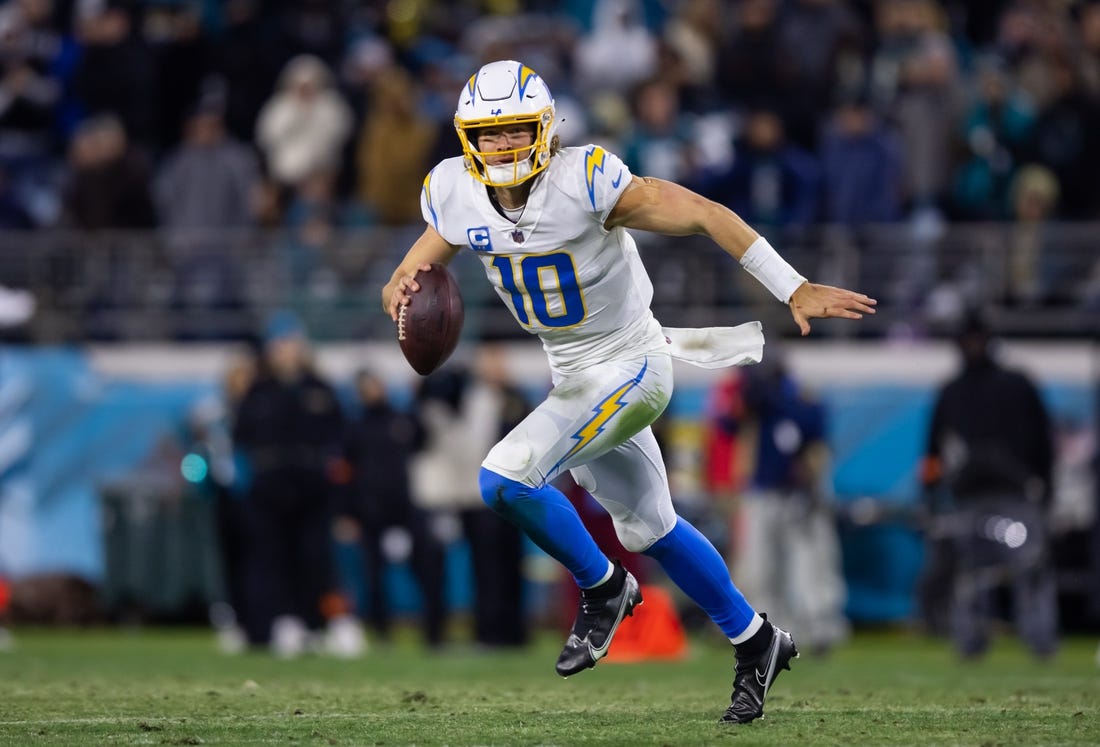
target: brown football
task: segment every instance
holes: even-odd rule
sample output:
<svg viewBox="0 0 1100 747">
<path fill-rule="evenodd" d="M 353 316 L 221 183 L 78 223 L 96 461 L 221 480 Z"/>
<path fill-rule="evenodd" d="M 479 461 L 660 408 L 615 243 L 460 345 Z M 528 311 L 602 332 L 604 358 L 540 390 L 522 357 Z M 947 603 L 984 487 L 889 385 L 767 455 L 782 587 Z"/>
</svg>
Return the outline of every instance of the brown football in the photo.
<svg viewBox="0 0 1100 747">
<path fill-rule="evenodd" d="M 464 306 L 458 285 L 454 277 L 443 264 L 433 263 L 429 272 L 418 271 L 415 277 L 421 288 L 410 294 L 410 304 L 400 307 L 397 328 L 399 345 L 407 361 L 418 374 L 427 375 L 433 372 L 449 358 L 458 344 L 464 320 Z"/>
</svg>

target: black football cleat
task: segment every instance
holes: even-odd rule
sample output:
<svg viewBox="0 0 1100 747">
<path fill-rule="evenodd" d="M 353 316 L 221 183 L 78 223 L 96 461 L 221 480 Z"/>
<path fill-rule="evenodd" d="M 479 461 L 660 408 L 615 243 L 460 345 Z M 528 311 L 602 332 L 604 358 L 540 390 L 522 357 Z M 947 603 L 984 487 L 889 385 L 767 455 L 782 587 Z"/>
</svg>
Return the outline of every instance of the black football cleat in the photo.
<svg viewBox="0 0 1100 747">
<path fill-rule="evenodd" d="M 582 589 L 578 613 L 571 631 L 556 664 L 556 672 L 564 678 L 588 668 L 594 667 L 598 660 L 605 656 L 617 629 L 624 618 L 632 614 L 633 608 L 643 602 L 638 582 L 633 575 L 621 568 L 620 562 L 614 561 L 617 567 L 611 581 L 621 573 L 623 577 L 621 589 L 613 594 L 601 593 L 601 587 L 589 590 Z"/>
<path fill-rule="evenodd" d="M 797 648 L 789 633 L 773 625 L 772 639 L 765 650 L 755 657 L 737 657 L 731 703 L 721 718 L 719 723 L 747 723 L 763 716 L 764 701 L 771 686 L 781 670 L 790 670 L 790 660 L 799 656 Z"/>
</svg>

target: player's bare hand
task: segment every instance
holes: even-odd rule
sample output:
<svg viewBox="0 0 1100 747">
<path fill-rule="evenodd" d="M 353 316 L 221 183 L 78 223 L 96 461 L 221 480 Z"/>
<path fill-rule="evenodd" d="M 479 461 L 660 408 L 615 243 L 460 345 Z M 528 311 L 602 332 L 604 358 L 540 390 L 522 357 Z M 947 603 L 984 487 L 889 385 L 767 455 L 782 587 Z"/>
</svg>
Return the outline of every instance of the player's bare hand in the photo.
<svg viewBox="0 0 1100 747">
<path fill-rule="evenodd" d="M 798 325 L 804 337 L 810 332 L 809 318 L 832 318 L 861 319 L 864 314 L 874 314 L 877 300 L 860 293 L 836 287 L 805 282 L 792 294 L 789 304 L 793 318 Z"/>
<path fill-rule="evenodd" d="M 411 295 L 420 289 L 420 285 L 415 279 L 415 274 L 405 274 L 391 281 L 390 286 L 387 286 L 388 294 L 386 305 L 386 309 L 395 323 L 398 319 L 400 307 L 408 305 L 411 299 Z M 416 268 L 416 273 L 430 271 L 432 266 L 428 263 L 423 263 Z"/>
</svg>

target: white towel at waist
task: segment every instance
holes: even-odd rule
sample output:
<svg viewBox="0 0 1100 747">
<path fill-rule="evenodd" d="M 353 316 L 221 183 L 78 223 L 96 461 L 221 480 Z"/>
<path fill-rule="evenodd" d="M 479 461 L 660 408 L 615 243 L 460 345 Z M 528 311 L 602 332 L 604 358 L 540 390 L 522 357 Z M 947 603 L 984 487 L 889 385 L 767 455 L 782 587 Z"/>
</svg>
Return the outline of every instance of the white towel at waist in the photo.
<svg viewBox="0 0 1100 747">
<path fill-rule="evenodd" d="M 714 368 L 759 363 L 762 359 L 764 340 L 761 322 L 754 321 L 732 327 L 681 328 L 661 327 L 669 344 L 672 357 L 703 368 Z"/>
</svg>

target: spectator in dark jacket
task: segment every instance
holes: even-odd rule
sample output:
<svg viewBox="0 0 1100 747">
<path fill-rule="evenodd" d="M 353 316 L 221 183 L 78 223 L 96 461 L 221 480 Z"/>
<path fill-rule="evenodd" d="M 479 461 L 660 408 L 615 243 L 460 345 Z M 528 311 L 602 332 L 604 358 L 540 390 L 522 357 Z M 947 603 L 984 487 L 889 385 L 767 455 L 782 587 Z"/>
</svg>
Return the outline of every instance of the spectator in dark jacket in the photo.
<svg viewBox="0 0 1100 747">
<path fill-rule="evenodd" d="M 394 558 L 388 557 L 386 536 L 402 536 L 411 541 L 409 548 L 412 568 L 421 588 L 424 608 L 422 618 L 425 640 L 432 647 L 443 642 L 446 612 L 444 601 L 444 552 L 441 542 L 431 533 L 427 513 L 413 504 L 410 497 L 409 464 L 413 452 L 420 447 L 423 437 L 422 426 L 415 416 L 398 410 L 389 402 L 383 381 L 369 372 L 360 370 L 355 380 L 356 395 L 361 406 L 358 416 L 347 424 L 346 455 L 352 469 L 352 479 L 343 510 L 347 518 L 358 524 L 365 553 L 371 624 L 381 637 L 388 637 L 391 626 L 390 608 L 385 581 L 387 567 Z M 389 534 L 396 529 L 401 535 Z"/>
<path fill-rule="evenodd" d="M 842 102 L 836 109 L 822 139 L 822 160 L 824 179 L 825 221 L 850 225 L 893 222 L 901 217 L 901 189 L 902 155 L 900 143 L 894 134 L 876 115 L 865 98 L 856 96 Z"/>
<path fill-rule="evenodd" d="M 295 316 L 282 312 L 273 317 L 264 334 L 263 368 L 240 404 L 233 430 L 235 444 L 246 461 L 252 479 L 246 500 L 249 529 L 246 627 L 251 644 L 270 642 L 277 655 L 292 656 L 302 652 L 323 626 L 322 599 L 335 588 L 330 530 L 335 489 L 333 477 L 342 447 L 343 415 L 334 390 L 312 367 L 303 326 Z"/>
<path fill-rule="evenodd" d="M 804 226 L 817 221 L 820 202 L 820 166 L 814 155 L 787 141 L 783 121 L 773 109 L 761 108 L 750 113 L 746 118 L 743 135 L 735 144 L 734 160 L 730 168 L 701 185 L 701 191 L 711 198 L 729 207 L 749 223 L 770 227 Z"/>
<path fill-rule="evenodd" d="M 177 285 L 178 302 L 185 306 L 226 306 L 241 301 L 245 272 L 240 262 L 250 236 L 247 230 L 257 223 L 262 184 L 258 156 L 249 146 L 228 136 L 224 116 L 224 96 L 210 91 L 200 98 L 186 117 L 183 142 L 168 155 L 157 174 L 155 185 L 160 222 L 167 230 L 168 249 Z"/>
<path fill-rule="evenodd" d="M 63 221 L 68 227 L 91 230 L 102 229 L 146 229 L 157 225 L 151 190 L 149 170 L 145 161 L 131 148 L 122 122 L 114 115 L 100 115 L 84 121 L 77 129 L 70 146 L 69 159 L 71 174 L 62 196 Z"/>
<path fill-rule="evenodd" d="M 125 0 L 110 0 L 109 2 L 81 4 L 82 12 L 76 13 L 75 28 L 82 50 L 72 81 L 75 96 L 87 112 L 95 113 L 110 112 L 120 118 L 133 141 L 141 147 L 155 147 L 158 139 L 154 110 L 159 90 L 154 55 L 142 32 L 139 5 Z"/>
</svg>

